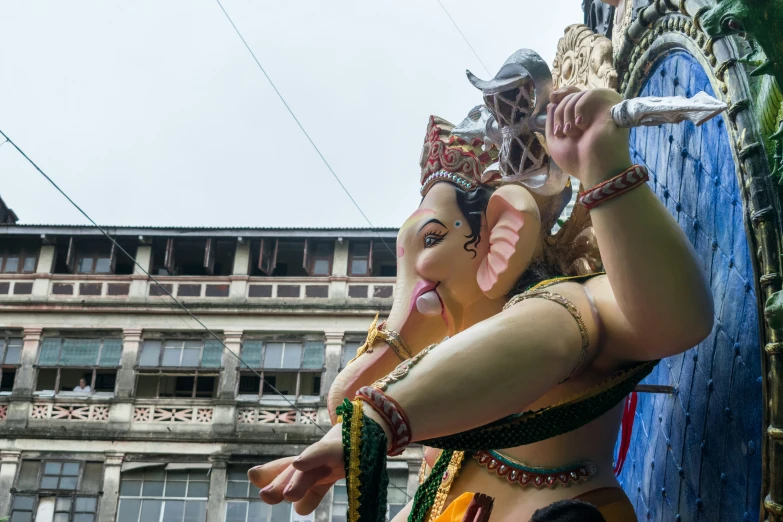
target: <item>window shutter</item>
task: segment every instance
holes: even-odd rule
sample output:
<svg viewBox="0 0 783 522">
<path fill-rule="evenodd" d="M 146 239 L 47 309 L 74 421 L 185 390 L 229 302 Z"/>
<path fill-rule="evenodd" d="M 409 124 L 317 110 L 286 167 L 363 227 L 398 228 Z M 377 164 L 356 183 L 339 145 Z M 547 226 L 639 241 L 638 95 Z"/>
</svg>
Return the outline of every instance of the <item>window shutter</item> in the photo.
<svg viewBox="0 0 783 522">
<path fill-rule="evenodd" d="M 174 273 L 175 262 L 174 257 L 174 249 L 175 245 L 174 242 L 174 238 L 168 238 L 166 246 L 164 262 L 164 268 L 168 271 L 169 275 L 173 275 Z"/>
<path fill-rule="evenodd" d="M 70 236 L 66 258 L 66 265 L 70 273 L 75 273 L 75 266 L 76 248 L 74 238 Z"/>
<path fill-rule="evenodd" d="M 324 357 L 325 345 L 323 341 L 306 341 L 304 345 L 304 352 L 302 362 L 302 369 L 321 369 L 324 365 Z"/>
<path fill-rule="evenodd" d="M 268 240 L 262 239 L 260 247 L 258 268 L 264 275 L 271 276 L 276 265 L 276 261 L 278 246 L 278 240 Z"/>
<path fill-rule="evenodd" d="M 214 272 L 215 256 L 214 242 L 212 238 L 206 239 L 205 249 L 205 253 L 203 266 L 208 274 L 213 275 Z"/>
<path fill-rule="evenodd" d="M 222 343 L 215 339 L 208 339 L 205 341 L 201 363 L 201 367 L 206 368 L 220 368 L 222 364 Z"/>
<path fill-rule="evenodd" d="M 303 264 L 303 268 L 308 275 L 312 275 L 312 273 L 309 261 L 310 261 L 309 256 L 309 241 L 305 238 L 304 247 Z"/>
<path fill-rule="evenodd" d="M 116 252 L 116 244 L 112 241 L 111 247 L 109 259 L 110 259 L 110 273 L 114 274 L 116 272 L 115 268 L 116 268 L 117 253 Z"/>
<path fill-rule="evenodd" d="M 372 270 L 373 248 L 373 240 L 370 240 L 369 246 L 368 257 L 368 265 L 367 275 L 370 276 L 372 275 Z"/>
</svg>

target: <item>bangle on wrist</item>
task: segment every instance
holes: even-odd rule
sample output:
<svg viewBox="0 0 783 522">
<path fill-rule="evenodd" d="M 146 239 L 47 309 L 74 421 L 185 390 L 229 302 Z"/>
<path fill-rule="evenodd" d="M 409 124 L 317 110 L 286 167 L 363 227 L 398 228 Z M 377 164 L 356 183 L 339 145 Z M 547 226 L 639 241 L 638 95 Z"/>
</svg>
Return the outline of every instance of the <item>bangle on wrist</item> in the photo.
<svg viewBox="0 0 783 522">
<path fill-rule="evenodd" d="M 401 454 L 410 443 L 411 439 L 410 423 L 404 412 L 398 403 L 381 391 L 370 386 L 366 386 L 358 389 L 355 400 L 361 400 L 367 404 L 384 419 L 388 426 L 392 437 L 388 451 L 388 456 L 393 456 Z"/>
<path fill-rule="evenodd" d="M 595 186 L 584 191 L 579 197 L 579 203 L 589 210 L 594 208 L 608 201 L 624 194 L 646 183 L 649 178 L 648 171 L 646 167 L 639 165 L 634 165 L 618 175 Z"/>
</svg>

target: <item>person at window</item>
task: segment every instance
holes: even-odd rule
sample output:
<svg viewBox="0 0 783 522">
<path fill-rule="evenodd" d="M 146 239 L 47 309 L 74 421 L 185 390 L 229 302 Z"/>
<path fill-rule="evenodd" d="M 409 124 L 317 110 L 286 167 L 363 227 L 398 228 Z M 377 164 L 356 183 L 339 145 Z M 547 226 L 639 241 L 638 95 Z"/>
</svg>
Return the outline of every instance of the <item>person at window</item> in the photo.
<svg viewBox="0 0 783 522">
<path fill-rule="evenodd" d="M 85 379 L 81 378 L 79 382 L 79 385 L 74 388 L 73 391 L 79 393 L 90 393 L 91 391 L 91 387 L 87 384 Z"/>
</svg>

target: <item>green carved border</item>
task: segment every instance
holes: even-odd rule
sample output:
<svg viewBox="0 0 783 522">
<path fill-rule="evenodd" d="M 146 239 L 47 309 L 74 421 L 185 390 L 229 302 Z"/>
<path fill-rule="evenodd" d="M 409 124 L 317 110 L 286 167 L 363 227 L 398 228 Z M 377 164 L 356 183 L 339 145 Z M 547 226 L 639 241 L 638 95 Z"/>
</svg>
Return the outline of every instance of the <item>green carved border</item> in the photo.
<svg viewBox="0 0 783 522">
<path fill-rule="evenodd" d="M 651 57 L 669 49 L 680 48 L 693 55 L 710 75 L 715 92 L 729 105 L 725 118 L 730 135 L 745 211 L 745 223 L 755 270 L 762 338 L 760 342 L 763 382 L 765 435 L 762 446 L 763 472 L 762 482 L 763 514 L 771 522 L 783 522 L 783 330 L 775 330 L 764 315 L 764 302 L 781 289 L 781 210 L 779 189 L 770 178 L 771 169 L 756 118 L 752 109 L 756 94 L 745 65 L 738 61 L 740 54 L 734 37 L 711 39 L 701 28 L 698 18 L 708 10 L 699 0 L 653 0 L 648 6 L 640 9 L 621 37 L 614 38 L 620 45 L 615 50 L 615 66 L 621 79 L 621 93 L 628 97 L 639 91 L 641 81 L 654 62 Z"/>
</svg>

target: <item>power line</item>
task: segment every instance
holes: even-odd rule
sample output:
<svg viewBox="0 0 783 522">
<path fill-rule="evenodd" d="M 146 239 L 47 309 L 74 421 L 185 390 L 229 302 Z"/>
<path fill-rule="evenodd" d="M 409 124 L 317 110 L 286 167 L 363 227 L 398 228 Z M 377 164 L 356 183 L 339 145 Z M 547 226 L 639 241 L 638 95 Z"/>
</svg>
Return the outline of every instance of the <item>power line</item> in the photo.
<svg viewBox="0 0 783 522">
<path fill-rule="evenodd" d="M 451 15 L 450 14 L 444 5 L 441 0 L 436 0 L 444 12 L 460 35 L 489 76 L 491 76 L 491 73 L 467 38 Z"/>
<path fill-rule="evenodd" d="M 285 401 L 299 413 L 304 413 L 281 392 L 268 382 L 255 370 L 238 355 L 228 349 L 222 339 L 213 332 L 181 302 L 175 297 L 155 278 L 103 228 L 96 223 L 91 217 L 60 188 L 54 180 L 50 177 L 34 162 L 0 129 L 0 134 L 59 192 L 97 229 L 121 252 L 131 260 L 136 267 L 137 267 L 181 308 L 185 312 L 194 320 L 209 334 L 220 343 L 223 349 L 234 357 L 242 364 L 243 364 L 257 376 L 276 393 L 282 397 Z M 314 423 L 323 433 L 328 433 L 319 425 Z"/>
<path fill-rule="evenodd" d="M 0 147 L 6 143 L 10 143 L 53 187 L 97 229 L 122 253 L 168 296 L 192 319 L 196 321 L 205 331 L 221 345 L 223 351 L 227 352 L 259 378 L 262 383 L 278 395 L 304 418 L 304 413 L 300 408 L 252 367 L 239 355 L 229 350 L 222 339 L 211 330 L 164 286 L 154 277 L 102 227 L 97 224 L 79 205 L 18 146 L 0 129 L 0 135 L 5 138 L 4 142 L 0 143 Z M 314 421 L 311 423 L 324 434 L 329 433 L 321 425 Z M 406 491 L 396 485 L 390 484 L 396 489 L 404 493 L 408 499 L 412 498 Z M 188 325 L 183 316 L 178 316 L 186 325 L 195 330 L 192 326 Z M 172 305 L 172 311 L 177 310 Z M 163 300 L 163 295 L 158 296 Z"/>
<path fill-rule="evenodd" d="M 386 242 L 383 237 L 379 234 L 370 220 L 350 193 L 313 140 L 293 111 L 269 75 L 264 68 L 232 19 L 222 4 L 220 0 L 215 0 L 227 19 L 261 71 L 293 119 L 314 149 L 327 168 L 348 197 L 381 241 L 392 256 L 397 256 Z"/>
</svg>

